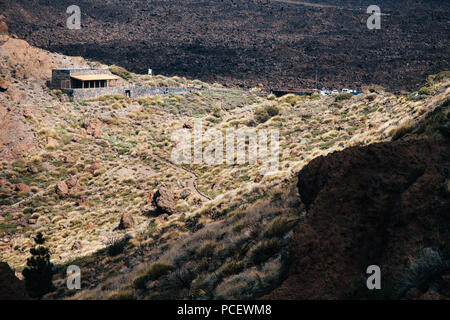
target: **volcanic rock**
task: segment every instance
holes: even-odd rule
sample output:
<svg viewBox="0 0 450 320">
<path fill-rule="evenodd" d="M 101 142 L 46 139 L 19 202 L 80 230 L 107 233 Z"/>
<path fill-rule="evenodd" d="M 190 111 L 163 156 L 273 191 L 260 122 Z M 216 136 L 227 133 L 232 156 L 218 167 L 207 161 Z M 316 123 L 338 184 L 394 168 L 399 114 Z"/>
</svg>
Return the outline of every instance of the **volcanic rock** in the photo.
<svg viewBox="0 0 450 320">
<path fill-rule="evenodd" d="M 105 125 L 102 121 L 96 118 L 92 119 L 90 119 L 85 122 L 85 126 L 87 134 L 94 136 L 96 138 L 102 138 L 103 136 L 103 128 Z"/>
<path fill-rule="evenodd" d="M 26 291 L 24 283 L 16 277 L 11 269 L 8 264 L 4 262 L 0 262 L 0 300 L 21 300 L 30 299 Z"/>
<path fill-rule="evenodd" d="M 128 212 L 124 212 L 122 216 L 118 228 L 122 230 L 125 229 L 134 228 L 135 224 L 135 222 L 132 214 Z"/>
<path fill-rule="evenodd" d="M 17 185 L 16 183 L 15 189 L 16 191 L 21 192 L 29 193 L 31 191 L 30 187 L 23 183 L 18 183 Z"/>
<path fill-rule="evenodd" d="M 291 242 L 292 263 L 286 279 L 281 286 L 265 297 L 271 299 L 336 299 L 346 297 L 358 281 L 367 278 L 366 268 L 372 264 L 381 267 L 384 288 L 395 288 L 406 272 L 405 267 L 410 257 L 428 247 L 443 248 L 450 243 L 450 200 L 440 187 L 445 183 L 450 167 L 450 145 L 448 140 L 440 141 L 422 139 L 381 143 L 360 147 L 354 147 L 313 159 L 298 175 L 298 188 L 301 198 L 307 209 L 306 218 L 296 229 Z M 438 295 L 429 293 L 423 297 L 435 299 Z M 384 290 L 384 295 L 391 294 Z"/>
<path fill-rule="evenodd" d="M 56 186 L 56 192 L 58 195 L 63 197 L 68 195 L 69 191 L 69 189 L 67 185 L 64 181 L 59 181 Z"/>
<path fill-rule="evenodd" d="M 1 21 L 0 22 L 0 35 L 8 35 L 8 27 L 6 23 L 7 22 Z"/>
<path fill-rule="evenodd" d="M 8 90 L 9 86 L 7 82 L 2 78 L 0 78 L 0 92 L 4 92 Z"/>
<path fill-rule="evenodd" d="M 176 211 L 175 205 L 176 205 L 175 197 L 172 191 L 171 191 L 164 185 L 162 185 L 155 193 L 153 199 L 153 204 L 156 208 L 158 213 L 166 213 L 170 215 L 175 213 Z"/>
</svg>

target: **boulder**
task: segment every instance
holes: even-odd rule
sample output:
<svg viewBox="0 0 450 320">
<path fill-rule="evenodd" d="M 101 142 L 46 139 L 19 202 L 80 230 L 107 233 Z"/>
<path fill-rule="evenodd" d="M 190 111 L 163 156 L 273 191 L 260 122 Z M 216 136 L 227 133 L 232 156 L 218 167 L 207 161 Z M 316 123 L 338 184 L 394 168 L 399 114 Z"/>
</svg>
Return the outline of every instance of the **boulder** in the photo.
<svg viewBox="0 0 450 320">
<path fill-rule="evenodd" d="M 30 165 L 32 166 L 27 167 L 27 171 L 34 174 L 38 173 L 39 171 L 37 167 Z"/>
<path fill-rule="evenodd" d="M 94 136 L 96 138 L 102 138 L 103 136 L 103 128 L 105 125 L 101 120 L 94 118 L 95 119 L 90 119 L 86 121 L 84 125 L 86 129 L 87 134 Z"/>
<path fill-rule="evenodd" d="M 180 196 L 182 199 L 185 199 L 189 197 L 190 193 L 188 189 L 185 189 L 181 191 Z"/>
<path fill-rule="evenodd" d="M 0 23 L 0 35 L 8 35 L 8 27 L 6 23 L 7 22 L 2 21 Z"/>
<path fill-rule="evenodd" d="M 154 197 L 155 191 L 152 191 L 148 193 L 146 197 L 146 201 L 147 205 L 151 205 L 153 203 L 153 199 Z"/>
<path fill-rule="evenodd" d="M 75 158 L 69 155 L 65 155 L 64 157 L 63 155 L 63 159 L 64 163 L 74 163 L 77 161 L 74 159 Z"/>
<path fill-rule="evenodd" d="M 183 128 L 188 129 L 192 129 L 193 127 L 193 126 L 190 122 L 186 122 L 183 124 Z"/>
<path fill-rule="evenodd" d="M 72 177 L 68 179 L 65 182 L 67 185 L 69 189 L 71 189 L 77 185 L 78 185 L 78 180 L 74 177 Z"/>
<path fill-rule="evenodd" d="M 58 195 L 63 197 L 68 195 L 69 191 L 69 189 L 67 185 L 64 181 L 59 181 L 56 186 L 56 192 Z"/>
<path fill-rule="evenodd" d="M 2 78 L 0 78 L 0 92 L 4 92 L 8 90 L 9 86 L 7 82 Z"/>
<path fill-rule="evenodd" d="M 132 214 L 128 212 L 125 212 L 122 216 L 118 228 L 122 230 L 125 229 L 134 228 L 135 224 L 135 222 Z"/>
<path fill-rule="evenodd" d="M 95 163 L 86 169 L 86 171 L 92 174 L 93 176 L 95 172 L 95 171 L 100 169 L 104 167 L 99 163 L 97 163 L 99 162 Z"/>
<path fill-rule="evenodd" d="M 47 142 L 47 148 L 51 148 L 52 149 L 57 148 L 59 144 L 57 140 L 56 139 L 52 137 L 48 137 Z"/>
<path fill-rule="evenodd" d="M 82 195 L 82 197 L 81 195 L 77 201 L 76 200 L 76 205 L 79 206 L 88 206 L 89 204 L 89 200 L 86 196 Z"/>
<path fill-rule="evenodd" d="M 79 184 L 77 179 L 74 177 L 68 178 L 65 182 L 67 185 L 69 189 L 69 194 L 73 195 L 77 195 L 81 190 L 81 188 Z"/>
<path fill-rule="evenodd" d="M 170 215 L 175 213 L 176 211 L 176 202 L 175 197 L 173 193 L 167 186 L 163 185 L 155 192 L 153 199 L 153 204 L 156 208 L 157 213 L 166 213 Z"/>
<path fill-rule="evenodd" d="M 30 187 L 23 183 L 18 183 L 17 185 L 16 183 L 15 189 L 16 191 L 21 192 L 29 193 L 31 191 Z"/>
<path fill-rule="evenodd" d="M 74 242 L 71 249 L 74 250 L 79 250 L 83 247 L 82 246 L 81 242 L 77 240 L 77 241 Z"/>
</svg>

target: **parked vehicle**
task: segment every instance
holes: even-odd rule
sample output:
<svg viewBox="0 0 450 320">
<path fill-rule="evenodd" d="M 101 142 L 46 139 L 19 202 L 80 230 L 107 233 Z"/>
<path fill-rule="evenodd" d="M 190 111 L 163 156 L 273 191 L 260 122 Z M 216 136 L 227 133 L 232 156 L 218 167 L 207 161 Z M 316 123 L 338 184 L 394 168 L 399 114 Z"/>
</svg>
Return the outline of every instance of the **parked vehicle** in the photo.
<svg viewBox="0 0 450 320">
<path fill-rule="evenodd" d="M 351 93 L 352 91 L 352 90 L 344 88 L 344 90 L 343 88 L 341 92 L 344 93 Z"/>
<path fill-rule="evenodd" d="M 332 90 L 331 94 L 334 95 L 339 94 L 339 91 L 337 90 Z"/>
</svg>

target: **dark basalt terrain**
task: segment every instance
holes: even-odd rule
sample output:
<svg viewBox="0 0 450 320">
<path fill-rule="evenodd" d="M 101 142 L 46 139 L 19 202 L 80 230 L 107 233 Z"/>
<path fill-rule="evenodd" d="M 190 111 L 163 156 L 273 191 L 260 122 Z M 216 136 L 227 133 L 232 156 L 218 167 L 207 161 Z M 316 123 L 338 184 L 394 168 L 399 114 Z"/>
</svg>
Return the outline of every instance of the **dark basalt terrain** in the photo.
<svg viewBox="0 0 450 320">
<path fill-rule="evenodd" d="M 296 1 L 188 0 L 155 1 L 83 0 L 77 1 L 82 13 L 82 30 L 66 29 L 67 9 L 74 1 L 56 0 L 52 1 L 0 0 L 0 10 L 5 17 L 11 31 L 36 46 L 70 55 L 79 55 L 110 64 L 118 64 L 132 71 L 144 73 L 149 67 L 159 74 L 184 76 L 233 85 L 253 86 L 261 83 L 266 86 L 315 87 L 354 87 L 365 84 L 380 84 L 392 91 L 417 89 L 427 76 L 449 68 L 449 33 L 448 15 L 450 11 L 450 2 L 444 0 L 428 1 L 396 1 L 392 0 L 378 1 L 383 13 L 381 30 L 369 30 L 366 26 L 368 1 L 310 0 L 316 4 L 334 5 L 338 7 L 314 6 Z"/>
</svg>

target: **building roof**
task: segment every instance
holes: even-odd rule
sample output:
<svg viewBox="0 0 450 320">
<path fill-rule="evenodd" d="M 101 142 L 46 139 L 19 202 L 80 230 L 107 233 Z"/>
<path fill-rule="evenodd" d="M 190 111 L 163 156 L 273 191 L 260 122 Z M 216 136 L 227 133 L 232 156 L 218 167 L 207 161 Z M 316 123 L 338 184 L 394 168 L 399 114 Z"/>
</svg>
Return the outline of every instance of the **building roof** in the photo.
<svg viewBox="0 0 450 320">
<path fill-rule="evenodd" d="M 114 75 L 108 74 L 92 74 L 88 75 L 70 75 L 71 78 L 83 81 L 103 80 L 115 80 L 119 79 L 119 77 Z"/>
</svg>

